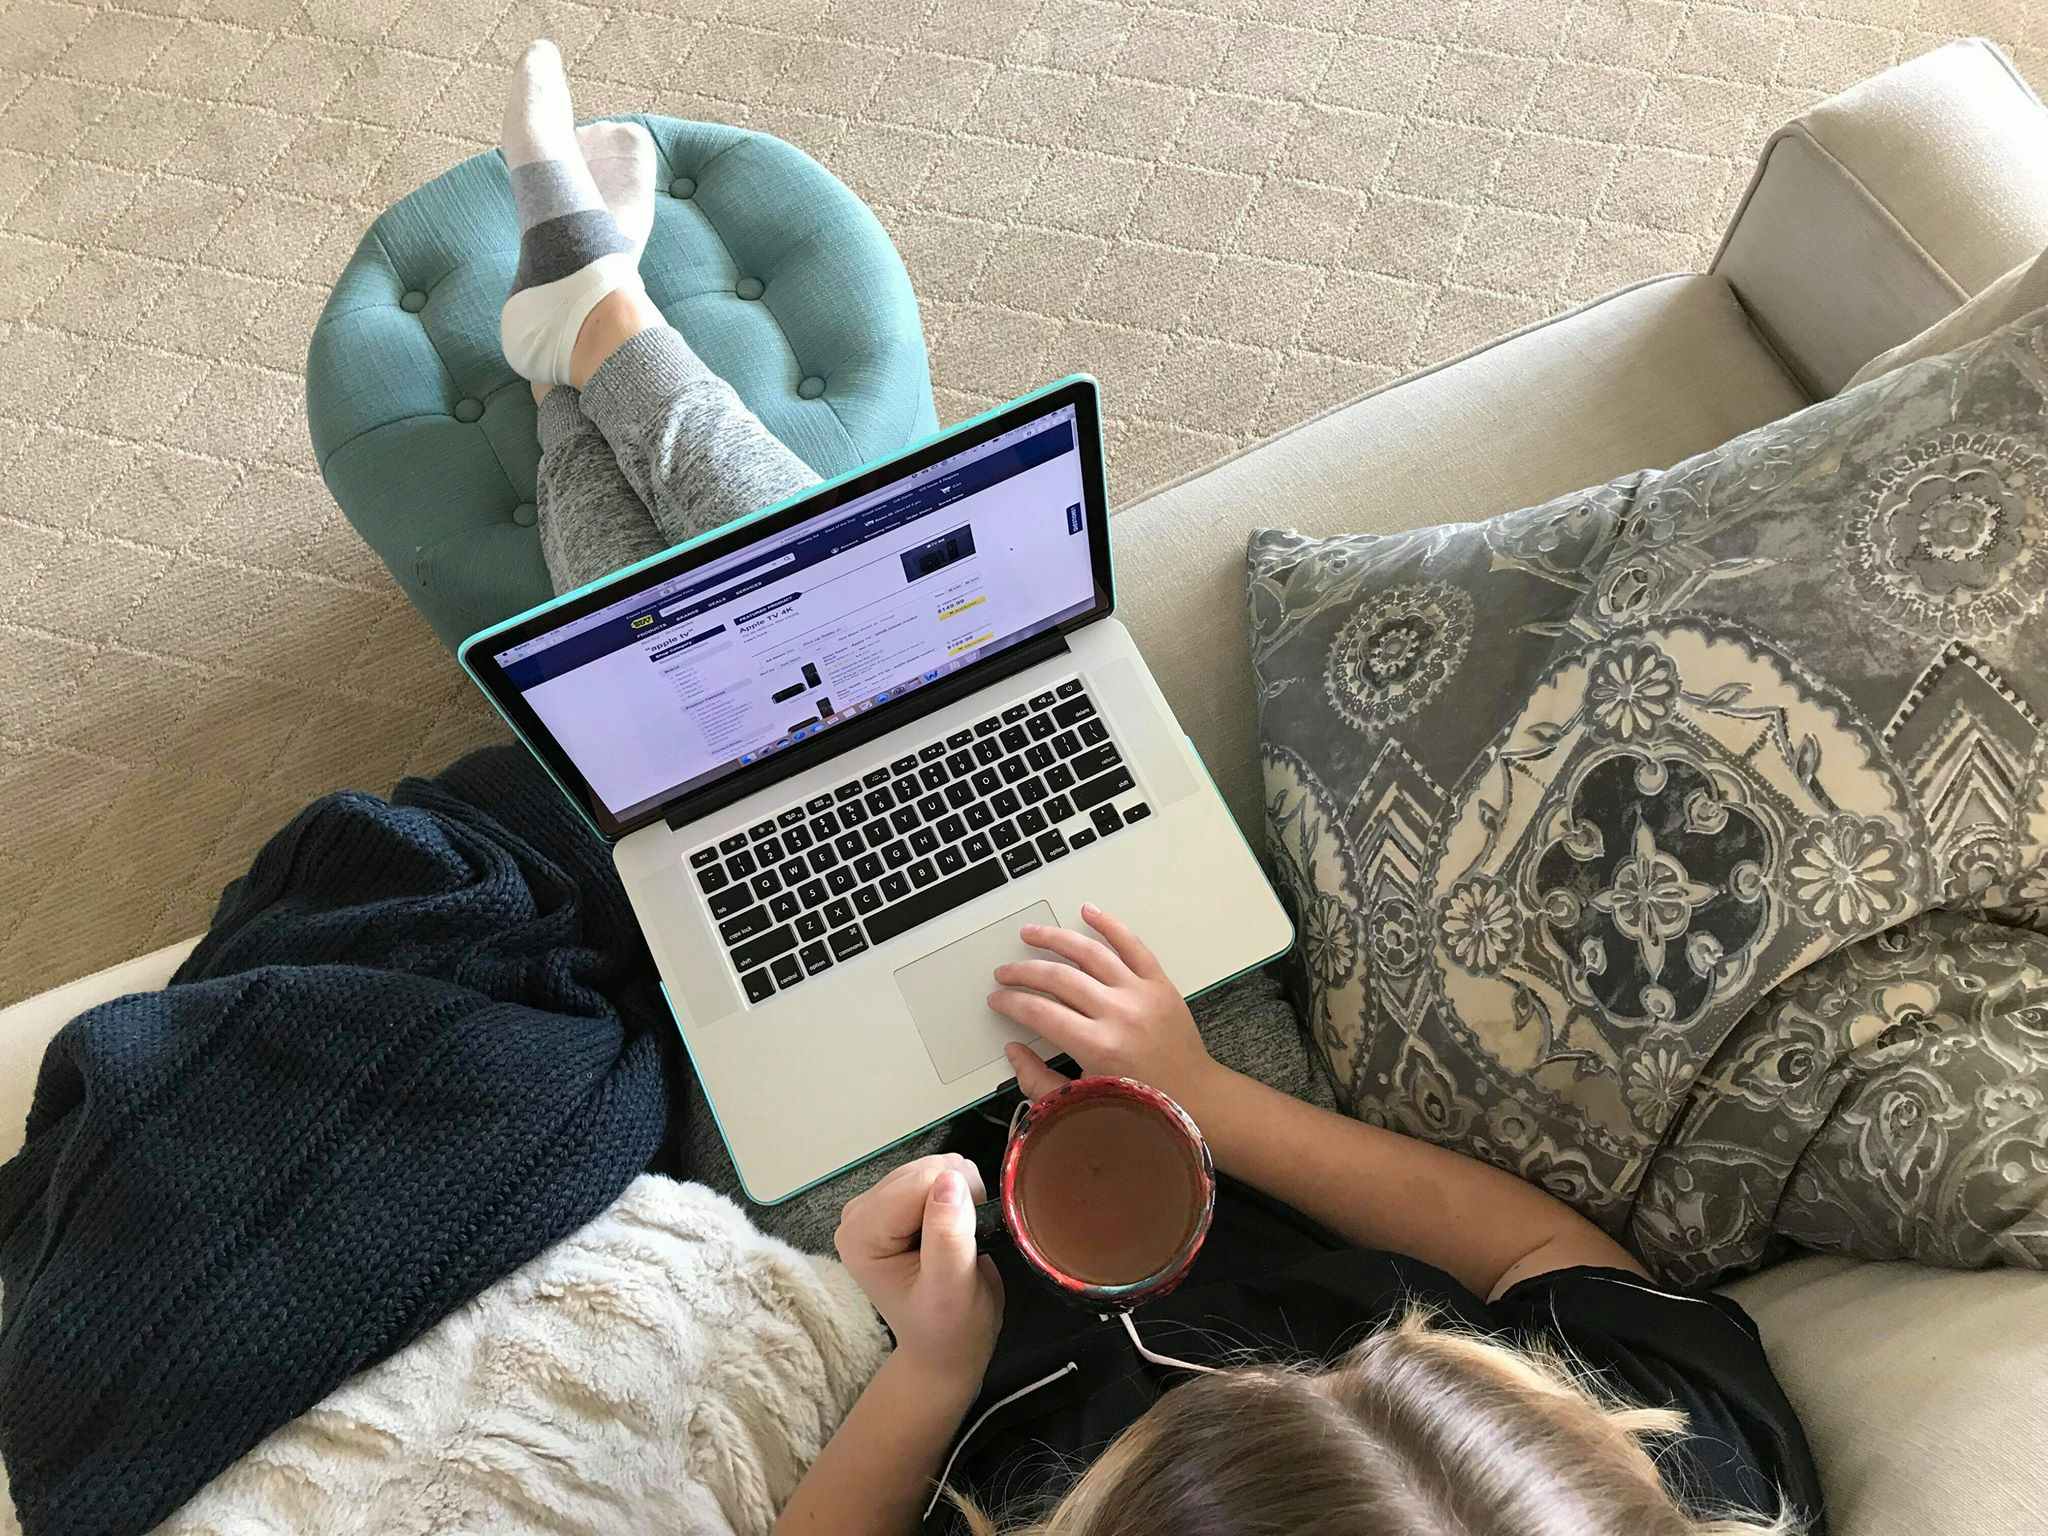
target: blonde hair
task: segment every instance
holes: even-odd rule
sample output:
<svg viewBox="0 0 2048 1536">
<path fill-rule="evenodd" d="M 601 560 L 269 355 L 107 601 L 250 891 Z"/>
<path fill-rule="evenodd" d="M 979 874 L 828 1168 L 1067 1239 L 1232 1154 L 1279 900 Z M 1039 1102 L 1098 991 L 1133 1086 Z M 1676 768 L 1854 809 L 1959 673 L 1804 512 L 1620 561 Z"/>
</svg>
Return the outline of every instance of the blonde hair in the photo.
<svg viewBox="0 0 2048 1536">
<path fill-rule="evenodd" d="M 1666 1489 L 1645 1442 L 1684 1431 L 1683 1413 L 1624 1405 L 1553 1352 L 1511 1349 L 1477 1335 L 1437 1327 L 1427 1312 L 1416 1310 L 1367 1339 L 1331 1369 L 1254 1366 L 1200 1377 L 1174 1388 L 1121 1434 L 1045 1517 L 1010 1536 L 1524 1536 L 1794 1536 L 1800 1526 L 1787 1514 L 1773 1520 L 1733 1514 L 1703 1521 L 1687 1514 Z M 998 1525 L 971 1501 L 948 1491 L 974 1536 L 997 1536 Z"/>
</svg>

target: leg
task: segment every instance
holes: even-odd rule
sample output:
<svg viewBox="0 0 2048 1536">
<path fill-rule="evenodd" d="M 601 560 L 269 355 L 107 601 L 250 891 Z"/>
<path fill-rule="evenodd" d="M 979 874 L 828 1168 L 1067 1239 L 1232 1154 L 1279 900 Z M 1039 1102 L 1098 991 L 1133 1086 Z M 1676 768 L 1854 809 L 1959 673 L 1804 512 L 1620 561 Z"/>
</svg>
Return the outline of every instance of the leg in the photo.
<svg viewBox="0 0 2048 1536">
<path fill-rule="evenodd" d="M 669 545 L 656 528 L 646 506 L 623 475 L 608 443 L 583 414 L 576 391 L 565 386 L 549 389 L 539 403 L 538 428 L 542 451 L 537 477 L 537 525 L 544 557 L 555 593 L 569 592 L 610 572 L 664 550 Z"/>
<path fill-rule="evenodd" d="M 582 409 L 604 434 L 628 480 L 648 505 L 658 530 L 670 543 L 680 543 L 815 485 L 819 478 L 765 427 L 725 381 L 709 369 L 642 295 L 614 294 L 594 310 L 577 345 L 579 364 L 587 349 L 596 359 L 573 370 L 583 380 Z"/>
</svg>

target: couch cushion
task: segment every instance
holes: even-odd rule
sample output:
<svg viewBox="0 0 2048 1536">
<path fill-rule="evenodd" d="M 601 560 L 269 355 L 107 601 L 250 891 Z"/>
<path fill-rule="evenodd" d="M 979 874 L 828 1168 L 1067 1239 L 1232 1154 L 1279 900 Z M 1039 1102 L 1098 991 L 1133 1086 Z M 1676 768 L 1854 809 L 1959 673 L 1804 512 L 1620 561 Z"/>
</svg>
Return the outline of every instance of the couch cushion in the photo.
<svg viewBox="0 0 2048 1536">
<path fill-rule="evenodd" d="M 1900 345 L 1878 355 L 1856 372 L 1847 385 L 1851 388 L 1915 361 L 1952 351 L 2048 305 L 2048 251 L 2031 260 L 2017 265 L 1962 305 Z"/>
<path fill-rule="evenodd" d="M 1665 277 L 1621 292 L 1346 404 L 1124 509 L 1112 521 L 1119 609 L 1234 813 L 1256 846 L 1263 846 L 1251 683 L 1243 615 L 1245 543 L 1253 527 L 1283 524 L 1312 535 L 1393 531 L 1486 517 L 1639 467 L 1668 465 L 1808 403 L 1749 327 L 1726 284 L 1716 277 Z"/>
<path fill-rule="evenodd" d="M 1831 1527 L 1840 1536 L 1924 1536 L 1936 1532 L 2017 1534 L 2048 1529 L 2048 1497 L 2042 1486 L 2040 1447 L 2048 1444 L 2048 1275 L 2015 1272 L 1965 1273 L 1814 1257 L 1782 1265 L 1726 1289 L 1757 1321 L 1777 1373 L 1804 1424 L 1826 1491 Z"/>
</svg>

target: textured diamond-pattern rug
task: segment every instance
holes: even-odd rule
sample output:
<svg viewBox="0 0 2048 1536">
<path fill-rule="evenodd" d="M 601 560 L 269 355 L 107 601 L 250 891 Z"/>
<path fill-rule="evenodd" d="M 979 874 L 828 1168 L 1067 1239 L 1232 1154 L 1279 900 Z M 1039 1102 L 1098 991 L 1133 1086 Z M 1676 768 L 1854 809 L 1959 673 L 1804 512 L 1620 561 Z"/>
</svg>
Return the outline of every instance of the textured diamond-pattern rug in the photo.
<svg viewBox="0 0 2048 1536">
<path fill-rule="evenodd" d="M 496 727 L 323 492 L 307 444 L 299 369 L 325 288 L 380 207 L 495 138 L 506 62 L 536 34 L 560 42 L 584 113 L 645 109 L 760 126 L 801 144 L 868 198 L 899 243 L 925 305 L 941 419 L 955 419 L 1070 368 L 1103 378 L 1119 501 L 1377 383 L 1630 279 L 1703 263 L 1767 130 L 1819 96 L 1964 32 L 1991 35 L 2037 84 L 2048 76 L 2048 13 L 2030 0 L 1183 0 L 1171 6 L 1084 0 L 697 0 L 676 7 L 493 0 L 0 0 L 0 853 L 0 1002 L 191 933 L 261 839 L 313 794 L 436 768 Z"/>
</svg>

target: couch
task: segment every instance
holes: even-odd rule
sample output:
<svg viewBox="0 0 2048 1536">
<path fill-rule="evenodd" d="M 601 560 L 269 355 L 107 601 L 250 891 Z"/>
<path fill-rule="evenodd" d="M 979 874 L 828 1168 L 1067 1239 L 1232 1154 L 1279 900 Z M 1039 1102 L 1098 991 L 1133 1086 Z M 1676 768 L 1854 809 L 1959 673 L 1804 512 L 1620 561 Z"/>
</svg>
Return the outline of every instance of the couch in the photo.
<svg viewBox="0 0 2048 1536">
<path fill-rule="evenodd" d="M 1312 532 L 1387 531 L 1483 517 L 1647 466 L 1664 466 L 1839 390 L 1861 366 L 1958 311 L 2001 276 L 2048 247 L 2048 111 L 1988 43 L 1948 46 L 1817 105 L 1773 136 L 1709 271 L 1646 280 L 1353 401 L 1119 510 L 1113 522 L 1121 610 L 1234 812 L 1259 846 L 1259 781 L 1241 610 L 1246 531 L 1271 522 Z M 1963 1273 L 1818 1256 L 1792 1261 L 1728 1287 L 1756 1317 L 1816 1448 L 1838 1536 L 1919 1536 L 1938 1530 L 2016 1536 L 2048 1528 L 2048 1274 L 2016 1271 Z M 62 1022 L 96 1001 L 165 982 L 191 943 L 156 952 L 0 1011 L 0 1159 L 15 1151 L 41 1050 Z"/>
</svg>

